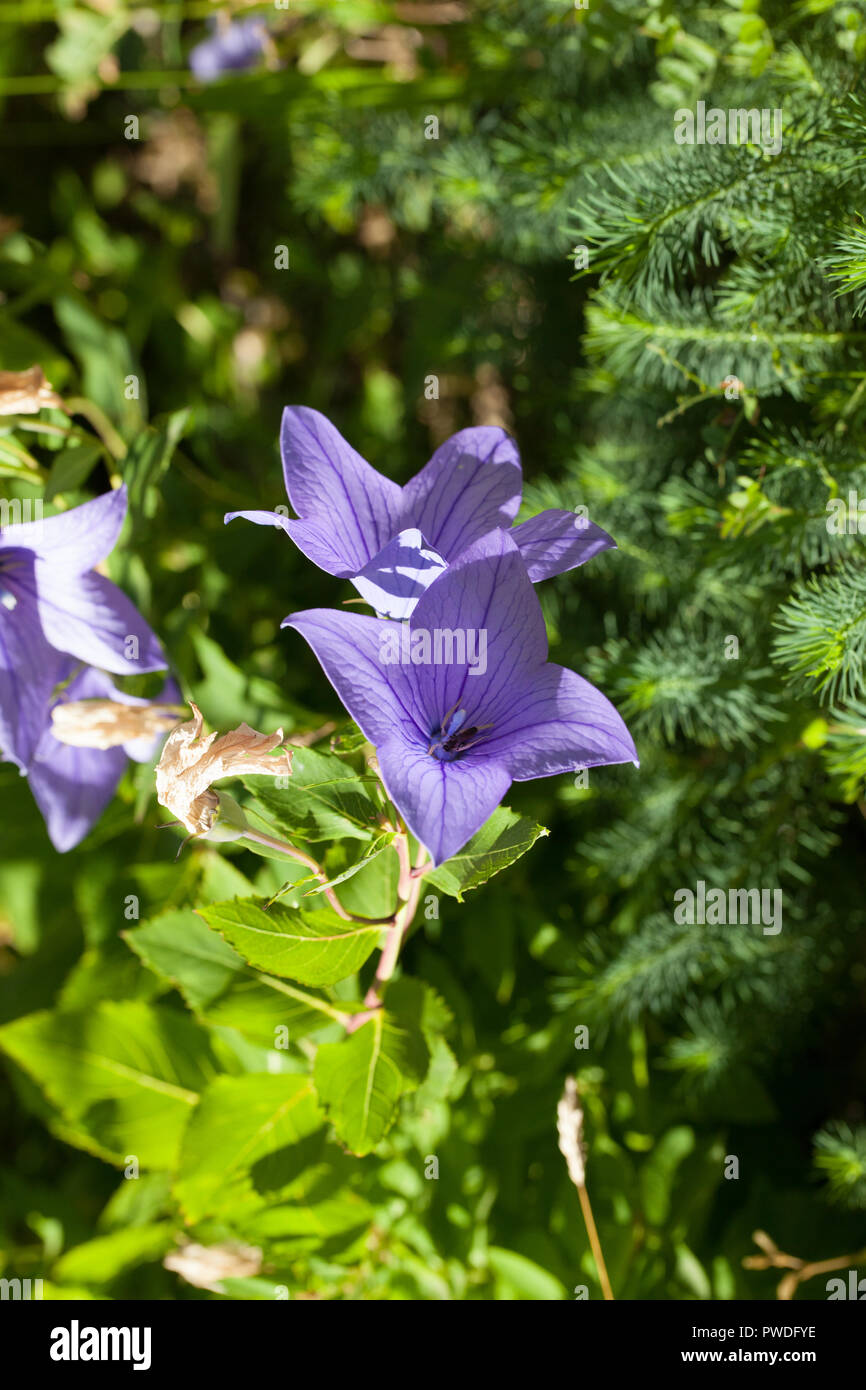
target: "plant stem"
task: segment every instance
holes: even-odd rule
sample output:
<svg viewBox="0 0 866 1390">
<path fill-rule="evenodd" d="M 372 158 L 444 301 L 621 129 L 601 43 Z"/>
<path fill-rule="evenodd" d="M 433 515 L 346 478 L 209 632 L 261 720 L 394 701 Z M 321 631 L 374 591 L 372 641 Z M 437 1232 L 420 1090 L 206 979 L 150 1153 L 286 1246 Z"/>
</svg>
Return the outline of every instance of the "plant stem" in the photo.
<svg viewBox="0 0 866 1390">
<path fill-rule="evenodd" d="M 93 402 L 83 397 L 76 397 L 65 400 L 65 408 L 69 415 L 79 415 L 87 419 L 114 460 L 119 461 L 126 457 L 127 445 L 103 410 Z"/>
<path fill-rule="evenodd" d="M 243 838 L 249 839 L 266 847 L 274 849 L 303 864 L 310 869 L 320 883 L 326 883 L 327 875 L 315 859 L 286 842 L 256 830 L 248 826 L 243 832 Z M 334 910 L 342 919 L 372 925 L 384 925 L 392 923 L 394 919 L 393 915 L 388 917 L 372 918 L 358 916 L 347 911 L 342 905 L 332 887 L 324 887 L 324 894 Z"/>
<path fill-rule="evenodd" d="M 583 1138 L 584 1114 L 575 1078 L 568 1076 L 557 1110 L 557 1125 L 560 1150 L 566 1160 L 569 1177 L 577 1190 L 583 1217 L 605 1301 L 615 1301 L 607 1271 L 586 1185 L 586 1154 Z"/>
<path fill-rule="evenodd" d="M 585 1183 L 576 1185 L 582 1211 L 605 1301 L 614 1301 L 614 1297 L 610 1283 L 589 1197 Z"/>
<path fill-rule="evenodd" d="M 398 885 L 398 895 L 402 904 L 393 916 L 391 928 L 384 948 L 381 954 L 374 980 L 364 1000 L 366 1010 L 374 1010 L 381 1007 L 385 988 L 394 972 L 403 942 L 414 917 L 422 887 L 423 877 L 420 873 L 413 877 L 408 848 L 408 837 L 405 832 L 398 835 L 395 844 L 400 861 L 400 877 Z M 420 869 L 426 858 L 426 850 L 421 846 L 416 863 L 416 869 Z"/>
</svg>

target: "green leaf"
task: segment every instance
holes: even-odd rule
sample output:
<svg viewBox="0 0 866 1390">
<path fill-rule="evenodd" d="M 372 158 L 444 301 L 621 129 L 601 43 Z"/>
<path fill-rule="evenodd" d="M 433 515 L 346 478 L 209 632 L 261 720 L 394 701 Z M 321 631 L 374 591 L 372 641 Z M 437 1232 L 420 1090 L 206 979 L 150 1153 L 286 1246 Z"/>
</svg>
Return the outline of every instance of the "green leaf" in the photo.
<svg viewBox="0 0 866 1390">
<path fill-rule="evenodd" d="M 273 1302 L 277 1300 L 278 1290 L 285 1289 L 287 1285 L 261 1277 L 249 1276 L 251 1277 L 228 1277 L 219 1281 L 218 1290 L 229 1298 L 245 1301 L 262 1301 Z"/>
<path fill-rule="evenodd" d="M 150 970 L 179 990 L 188 1006 L 210 1024 L 237 1028 L 264 1046 L 273 1046 L 276 1028 L 287 1027 L 291 1036 L 299 1036 L 347 1015 L 321 996 L 304 991 L 253 968 L 192 909 L 166 913 L 122 934 L 126 942 Z"/>
<path fill-rule="evenodd" d="M 199 892 L 191 901 L 202 902 L 222 901 L 230 897 L 247 896 L 254 892 L 254 885 L 238 868 L 233 862 L 214 850 L 203 848 L 199 853 L 201 873 Z"/>
<path fill-rule="evenodd" d="M 73 492 L 82 487 L 96 464 L 106 451 L 101 441 L 93 440 L 66 447 L 55 456 L 46 486 L 44 497 L 46 503 L 51 501 L 57 496 L 66 492 Z"/>
<path fill-rule="evenodd" d="M 247 1222 L 245 1229 L 252 1240 L 273 1240 L 282 1238 L 314 1236 L 321 1240 L 366 1226 L 373 1217 L 373 1208 L 360 1196 L 351 1192 L 343 1192 L 310 1205 L 294 1201 L 290 1204 L 267 1207 Z"/>
<path fill-rule="evenodd" d="M 260 904 L 266 900 L 249 898 L 222 903 L 199 909 L 200 915 L 232 945 L 250 966 L 310 985 L 329 985 L 353 975 L 367 959 L 378 943 L 382 926 L 344 920 L 328 908 L 291 908 L 277 902 L 266 912 Z"/>
<path fill-rule="evenodd" d="M 354 722 L 348 721 L 331 735 L 330 744 L 331 750 L 344 756 L 356 752 L 369 742 L 366 737 Z"/>
<path fill-rule="evenodd" d="M 286 788 L 278 790 L 267 777 L 251 777 L 244 779 L 245 784 L 255 795 L 258 808 L 267 820 L 277 825 L 289 838 L 298 837 L 312 842 L 340 839 L 367 839 L 380 831 L 380 804 L 370 793 L 380 785 L 372 776 L 361 777 L 346 761 L 334 755 L 307 748 L 299 748 L 294 751 L 291 777 Z"/>
<path fill-rule="evenodd" d="M 138 401 L 125 398 L 124 385 L 126 377 L 137 372 L 129 341 L 117 326 L 107 324 L 93 311 L 82 297 L 67 292 L 54 299 L 54 315 L 75 357 L 81 365 L 83 395 L 97 405 L 113 421 L 120 421 L 132 430 L 141 424 L 142 404 Z"/>
<path fill-rule="evenodd" d="M 139 430 L 130 446 L 123 465 L 124 477 L 129 493 L 130 511 L 135 525 L 140 517 L 153 517 L 159 505 L 160 499 L 158 485 L 169 466 L 175 450 L 185 431 L 189 417 L 189 410 L 181 409 L 169 415 L 157 425 Z"/>
<path fill-rule="evenodd" d="M 356 916 L 371 918 L 386 917 L 394 911 L 398 902 L 399 862 L 396 850 L 373 855 L 364 862 L 354 865 L 356 871 L 344 879 L 339 888 L 338 897 L 344 909 Z M 354 859 L 352 851 L 357 849 L 357 841 L 344 840 L 335 843 L 325 852 L 323 863 L 325 871 L 330 875 L 337 876 L 347 868 Z"/>
<path fill-rule="evenodd" d="M 152 1224 L 169 1213 L 172 1207 L 170 1188 L 170 1174 L 165 1171 L 141 1175 L 135 1180 L 123 1178 L 99 1215 L 98 1226 L 101 1233 L 108 1233 L 113 1230 Z"/>
<path fill-rule="evenodd" d="M 314 1065 L 314 1081 L 319 1098 L 340 1139 L 357 1155 L 367 1154 L 382 1140 L 393 1122 L 400 1097 L 415 1089 L 427 1070 L 429 1053 L 422 1029 L 424 990 L 419 981 L 403 979 L 390 986 L 387 1009 L 378 1009 L 370 1020 L 340 1042 L 319 1046 Z"/>
<path fill-rule="evenodd" d="M 395 832 L 386 832 L 373 840 L 363 854 L 347 868 L 322 884 L 317 882 L 305 892 L 305 896 L 313 897 L 322 893 L 328 888 L 332 888 L 347 881 L 360 871 L 392 845 L 395 838 Z"/>
<path fill-rule="evenodd" d="M 57 1004 L 64 1010 L 79 1010 L 108 998 L 117 1001 L 124 999 L 150 1000 L 165 991 L 158 980 L 140 968 L 140 963 L 129 953 L 120 937 L 116 937 L 99 945 L 85 949 L 67 976 L 57 997 Z"/>
<path fill-rule="evenodd" d="M 0 1028 L 0 1048 L 35 1081 L 58 1111 L 71 1142 L 120 1164 L 133 1154 L 143 1167 L 170 1167 L 175 1159 L 184 1127 L 201 1091 L 214 1075 L 215 1063 L 207 1035 L 184 1014 L 160 1006 L 127 1001 L 107 1002 L 75 1012 L 44 1011 L 21 1018 Z"/>
<path fill-rule="evenodd" d="M 641 1169 L 640 1183 L 644 1209 L 648 1222 L 657 1227 L 663 1227 L 668 1219 L 672 1189 L 678 1168 L 693 1150 L 695 1145 L 695 1135 L 692 1127 L 681 1125 L 667 1130 L 658 1141 Z"/>
<path fill-rule="evenodd" d="M 95 1238 L 65 1252 L 54 1264 L 52 1274 L 55 1281 L 62 1283 L 104 1284 L 110 1282 L 126 1270 L 140 1264 L 159 1260 L 174 1244 L 174 1225 L 170 1221 L 152 1225 L 127 1227 Z"/>
<path fill-rule="evenodd" d="M 324 1125 L 310 1078 L 292 1074 L 258 1074 L 233 1077 L 219 1076 L 205 1092 L 184 1136 L 175 1193 L 190 1221 L 194 1222 L 225 1205 L 239 1201 L 245 1191 L 254 1192 L 248 1170 L 259 1160 L 313 1134 Z"/>
<path fill-rule="evenodd" d="M 532 1261 L 517 1252 L 492 1245 L 487 1251 L 488 1263 L 495 1276 L 496 1299 L 509 1300 L 533 1300 L 556 1301 L 562 1300 L 567 1296 L 565 1288 L 560 1281 Z"/>
<path fill-rule="evenodd" d="M 240 670 L 229 658 L 218 643 L 198 628 L 193 628 L 189 634 L 201 674 L 195 685 L 196 701 L 208 722 L 214 727 L 232 727 L 243 721 L 264 732 L 271 732 L 278 726 L 289 732 L 297 727 L 314 727 L 322 722 L 320 717 L 286 695 L 276 683 Z"/>
<path fill-rule="evenodd" d="M 499 807 L 485 824 L 459 853 L 425 876 L 425 881 L 461 901 L 465 892 L 480 886 L 501 870 L 508 867 L 530 849 L 537 839 L 548 834 L 546 829 L 512 811 L 506 807 Z"/>
<path fill-rule="evenodd" d="M 68 1301 L 72 1302 L 87 1301 L 110 1301 L 108 1295 L 98 1294 L 80 1286 L 59 1285 L 47 1280 L 42 1284 L 42 1297 L 44 1301 Z"/>
</svg>

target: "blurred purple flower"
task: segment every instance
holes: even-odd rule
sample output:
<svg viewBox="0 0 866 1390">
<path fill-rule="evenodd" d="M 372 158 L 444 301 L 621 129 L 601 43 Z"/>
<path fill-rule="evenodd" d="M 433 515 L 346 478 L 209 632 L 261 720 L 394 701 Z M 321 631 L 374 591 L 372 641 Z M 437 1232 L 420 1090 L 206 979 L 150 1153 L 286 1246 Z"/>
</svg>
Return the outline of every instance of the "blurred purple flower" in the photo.
<svg viewBox="0 0 866 1390">
<path fill-rule="evenodd" d="M 295 628 L 310 643 L 336 692 L 367 738 L 375 744 L 383 784 L 414 835 L 425 845 L 436 865 L 456 853 L 487 820 L 512 783 L 594 766 L 638 761 L 633 741 L 617 710 L 594 686 L 570 670 L 547 662 L 547 637 L 541 609 L 516 542 L 502 529 L 474 541 L 423 593 L 410 620 L 408 649 L 402 624 L 342 611 L 320 609 L 291 614 L 282 625 Z M 385 659 L 385 649 L 411 651 L 414 635 L 437 633 L 485 633 L 485 667 L 466 661 L 421 662 Z"/>
<path fill-rule="evenodd" d="M 348 444 L 325 416 L 307 406 L 286 408 L 281 426 L 281 449 L 286 490 L 298 517 L 297 521 L 272 510 L 235 511 L 226 515 L 226 522 L 238 517 L 284 529 L 308 558 L 330 574 L 349 579 L 377 612 L 393 618 L 408 617 L 425 588 L 467 547 L 493 529 L 510 528 L 521 503 L 522 477 L 518 447 L 501 428 L 479 427 L 460 430 L 439 447 L 425 467 L 402 488 L 376 471 Z M 510 530 L 533 583 L 581 565 L 597 553 L 616 544 L 599 526 L 568 510 L 550 509 Z"/>
<path fill-rule="evenodd" d="M 135 718 L 129 718 L 125 742 L 114 744 L 103 738 L 100 747 L 62 741 L 56 736 L 63 728 L 53 719 L 57 710 L 76 701 L 110 701 L 115 705 L 148 712 L 147 724 L 143 719 L 140 726 L 151 730 L 158 721 L 152 717 L 155 705 L 175 705 L 182 698 L 174 680 L 169 678 L 155 702 L 135 697 L 117 689 L 106 674 L 88 667 L 73 675 L 77 663 L 61 656 L 55 664 L 55 683 L 70 682 L 50 705 L 32 757 L 25 770 L 31 790 L 44 819 L 52 844 L 60 853 L 72 849 L 83 839 L 111 801 L 130 758 L 140 763 L 154 760 L 162 738 L 178 720 L 168 718 L 160 735 L 135 737 Z"/>
<path fill-rule="evenodd" d="M 127 507 L 126 488 L 119 488 L 71 510 L 45 519 L 15 524 L 0 528 L 0 754 L 26 771 L 45 725 L 46 713 L 57 678 L 57 653 L 66 653 L 87 664 L 119 674 L 137 674 L 165 668 L 167 662 L 159 641 L 128 598 L 93 568 L 111 552 L 123 524 Z"/>
<path fill-rule="evenodd" d="M 202 82 L 214 81 L 227 72 L 247 69 L 255 64 L 262 54 L 267 37 L 267 29 L 263 19 L 256 17 L 250 17 L 221 25 L 215 20 L 210 21 L 213 34 L 192 49 L 189 56 L 189 65 L 195 76 Z"/>
</svg>

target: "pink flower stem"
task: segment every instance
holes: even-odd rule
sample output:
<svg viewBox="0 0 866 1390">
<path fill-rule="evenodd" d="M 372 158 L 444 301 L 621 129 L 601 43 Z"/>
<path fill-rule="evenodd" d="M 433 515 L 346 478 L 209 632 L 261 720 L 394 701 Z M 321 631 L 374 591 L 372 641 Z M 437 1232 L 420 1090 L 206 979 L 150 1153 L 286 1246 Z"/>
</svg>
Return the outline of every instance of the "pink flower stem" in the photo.
<svg viewBox="0 0 866 1390">
<path fill-rule="evenodd" d="M 318 863 L 310 856 L 286 842 L 251 828 L 244 828 L 243 837 L 278 851 L 303 864 L 311 870 L 320 883 L 327 882 L 327 876 Z M 342 905 L 332 887 L 325 887 L 323 893 L 334 910 L 342 919 L 372 925 L 386 925 L 393 923 L 394 915 L 377 918 L 360 917 L 347 911 Z"/>
<path fill-rule="evenodd" d="M 423 876 L 420 871 L 426 859 L 426 850 L 421 846 L 416 862 L 417 873 L 413 871 L 409 856 L 408 835 L 401 831 L 394 842 L 400 862 L 400 875 L 398 883 L 398 897 L 401 903 L 393 917 L 389 933 L 380 957 L 374 980 L 364 1000 L 366 1010 L 373 1011 L 381 1007 L 385 988 L 394 973 L 402 945 L 414 917 L 422 889 Z"/>
</svg>

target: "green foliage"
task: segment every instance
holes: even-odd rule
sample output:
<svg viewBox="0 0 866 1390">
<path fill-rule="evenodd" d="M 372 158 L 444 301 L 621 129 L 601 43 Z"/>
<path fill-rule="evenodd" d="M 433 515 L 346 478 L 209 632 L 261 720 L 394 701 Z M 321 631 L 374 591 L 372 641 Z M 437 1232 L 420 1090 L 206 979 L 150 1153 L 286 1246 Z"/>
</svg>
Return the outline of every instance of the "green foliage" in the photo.
<svg viewBox="0 0 866 1390">
<path fill-rule="evenodd" d="M 249 899 L 214 905 L 201 911 L 208 924 L 218 930 L 251 966 L 313 986 L 334 984 L 355 974 L 374 949 L 381 934 L 381 927 L 359 922 L 346 922 L 330 909 L 286 909 L 280 904 L 272 905 L 266 913 L 258 900 Z"/>
<path fill-rule="evenodd" d="M 815 1138 L 815 1166 L 827 1182 L 832 1199 L 854 1210 L 866 1210 L 866 1127 L 835 1123 L 820 1131 Z"/>
<path fill-rule="evenodd" d="M 271 779 L 256 777 L 246 778 L 246 784 L 254 793 L 267 818 L 284 834 L 313 842 L 325 840 L 365 839 L 375 834 L 380 825 L 381 805 L 375 799 L 375 789 L 381 785 L 372 777 L 360 782 L 356 770 L 341 758 L 303 747 L 293 753 L 292 774 L 285 789 L 275 790 Z"/>
<path fill-rule="evenodd" d="M 42 1011 L 5 1025 L 0 1036 L 3 1051 L 32 1077 L 57 1112 L 57 1123 L 64 1136 L 86 1149 L 123 1164 L 126 1150 L 135 1154 L 146 1168 L 161 1168 L 173 1162 L 188 1115 L 217 1068 L 208 1038 L 180 1013 L 133 1001 L 106 1002 L 83 1013 Z"/>
<path fill-rule="evenodd" d="M 539 837 L 546 834 L 545 829 L 501 806 L 493 814 L 482 829 L 455 855 L 438 868 L 427 874 L 426 881 L 462 902 L 464 893 L 483 885 L 496 873 L 507 867 L 529 850 Z"/>
<path fill-rule="evenodd" d="M 9 134 L 0 151 L 0 369 L 42 368 L 68 409 L 0 415 L 0 477 L 5 495 L 66 509 L 124 479 L 131 519 L 108 569 L 162 635 L 181 686 L 215 730 L 247 724 L 302 739 L 285 787 L 264 776 L 230 784 L 251 828 L 304 858 L 250 837 L 185 847 L 157 826 L 151 767 L 131 768 L 103 819 L 73 855 L 53 855 L 23 779 L 1 765 L 0 1001 L 2 1273 L 43 1276 L 51 1298 L 562 1299 L 602 1293 L 577 1198 L 556 1145 L 556 1107 L 567 1075 L 577 1073 L 585 1115 L 588 1187 L 613 1287 L 620 1299 L 773 1298 L 775 1275 L 743 1267 L 756 1228 L 803 1257 L 827 1258 L 865 1245 L 863 808 L 866 803 L 864 652 L 866 469 L 864 4 L 623 0 L 491 0 L 422 21 L 401 5 L 311 1 L 283 19 L 264 3 L 281 63 L 201 87 L 185 67 L 207 7 L 189 4 L 152 27 L 128 3 L 1 18 L 0 98 Z M 370 759 L 301 641 L 278 626 L 290 610 L 343 603 L 348 589 L 312 568 L 280 532 L 222 521 L 225 511 L 285 503 L 276 445 L 281 407 L 290 402 L 316 406 L 388 475 L 403 483 L 451 431 L 473 423 L 505 423 L 525 459 L 524 516 L 583 504 L 619 548 L 540 588 L 554 660 L 579 670 L 613 698 L 635 733 L 642 765 L 519 785 L 462 853 L 422 878 L 417 911 L 380 1009 L 367 1002 L 404 884 L 394 816 Z M 697 105 L 783 111 L 783 145 L 675 143 L 675 113 Z M 782 892 L 782 925 L 676 922 L 674 893 L 698 885 Z M 231 1256 L 205 1268 L 199 1248 Z"/>
<path fill-rule="evenodd" d="M 317 1051 L 314 1069 L 316 1091 L 339 1137 L 354 1154 L 367 1154 L 383 1139 L 395 1117 L 396 1107 L 401 1096 L 414 1089 L 426 1074 L 429 1064 L 429 1054 L 423 1031 L 424 995 L 419 982 L 404 978 L 389 991 L 386 1008 L 378 1010 L 344 1041 L 323 1045 Z"/>
</svg>

